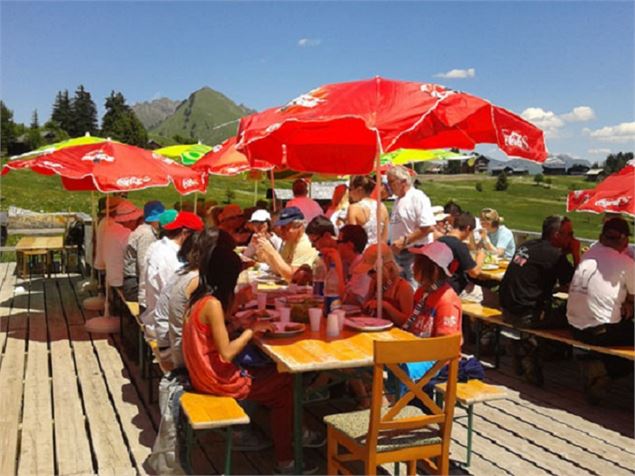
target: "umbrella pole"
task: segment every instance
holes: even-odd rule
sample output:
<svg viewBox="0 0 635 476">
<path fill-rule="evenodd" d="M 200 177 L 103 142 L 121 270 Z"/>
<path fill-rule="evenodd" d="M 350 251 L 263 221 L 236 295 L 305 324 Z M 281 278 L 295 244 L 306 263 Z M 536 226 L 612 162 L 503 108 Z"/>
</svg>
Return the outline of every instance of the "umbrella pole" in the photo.
<svg viewBox="0 0 635 476">
<path fill-rule="evenodd" d="M 199 192 L 194 192 L 194 206 L 193 213 L 196 214 L 197 212 L 197 193 Z"/>
<path fill-rule="evenodd" d="M 275 191 L 275 184 L 274 173 L 273 169 L 274 168 L 270 169 L 270 178 L 272 194 L 272 210 L 275 214 L 277 206 L 276 203 L 277 201 Z"/>
<path fill-rule="evenodd" d="M 95 253 L 96 239 L 97 215 L 96 210 L 95 195 L 94 191 L 91 191 L 91 221 L 92 219 L 91 228 L 91 237 L 92 241 L 91 250 L 92 255 L 91 258 L 91 276 L 95 277 L 97 273 L 96 272 L 94 260 Z"/>
<path fill-rule="evenodd" d="M 377 317 L 381 320 L 383 312 L 383 286 L 383 256 L 381 250 L 382 241 L 381 226 L 381 163 L 382 147 L 378 132 L 376 132 L 377 136 L 376 169 L 376 199 L 377 203 L 376 208 L 376 223 L 377 229 L 376 231 L 378 243 L 378 250 L 376 264 L 377 296 Z"/>
<path fill-rule="evenodd" d="M 258 192 L 258 184 L 259 180 L 257 180 L 255 181 L 254 190 L 253 205 L 255 206 L 257 202 Z"/>
</svg>

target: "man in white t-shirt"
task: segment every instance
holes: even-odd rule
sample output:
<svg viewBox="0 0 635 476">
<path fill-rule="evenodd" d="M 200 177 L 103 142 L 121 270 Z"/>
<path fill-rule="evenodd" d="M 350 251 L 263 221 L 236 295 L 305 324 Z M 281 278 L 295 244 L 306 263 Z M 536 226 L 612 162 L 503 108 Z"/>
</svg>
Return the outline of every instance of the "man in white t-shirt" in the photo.
<svg viewBox="0 0 635 476">
<path fill-rule="evenodd" d="M 294 198 L 287 202 L 286 208 L 295 207 L 299 209 L 304 216 L 305 223 L 309 223 L 315 217 L 324 214 L 323 210 L 316 201 L 308 197 L 308 186 L 306 181 L 302 179 L 296 179 L 293 184 L 292 187 Z"/>
<path fill-rule="evenodd" d="M 146 254 L 145 292 L 146 296 L 146 311 L 140 316 L 145 325 L 146 337 L 155 338 L 155 309 L 161 292 L 171 277 L 181 266 L 177 254 L 186 241 L 191 241 L 194 234 L 203 230 L 204 225 L 200 217 L 190 212 L 179 212 L 174 220 L 166 224 L 163 228 L 166 234 L 163 238 L 150 245 Z M 168 209 L 164 214 L 172 212 Z"/>
<path fill-rule="evenodd" d="M 623 252 L 628 245 L 629 225 L 623 218 L 612 218 L 604 224 L 599 242 L 590 248 L 583 256 L 570 285 L 567 312 L 568 321 L 576 338 L 597 345 L 633 345 L 634 338 L 633 333 L 632 308 L 629 304 L 635 292 L 635 262 Z M 625 311 L 630 311 L 624 318 Z M 624 331 L 627 327 L 629 332 Z"/>
<path fill-rule="evenodd" d="M 634 346 L 633 295 L 635 291 L 635 262 L 623 252 L 628 246 L 630 231 L 628 223 L 623 218 L 615 217 L 604 222 L 599 242 L 592 246 L 582 257 L 570 285 L 567 307 L 567 316 L 574 338 L 593 345 L 604 346 Z M 606 394 L 605 386 L 609 383 L 609 378 L 617 378 L 632 372 L 632 363 L 628 362 L 624 365 L 623 359 L 602 355 L 602 361 L 585 361 L 583 367 L 586 379 L 585 386 L 586 394 L 591 403 L 598 403 Z"/>
<path fill-rule="evenodd" d="M 419 286 L 414 279 L 412 271 L 412 265 L 414 261 L 414 255 L 409 252 L 407 248 L 423 246 L 432 241 L 432 231 L 436 221 L 433 214 L 430 200 L 424 193 L 413 186 L 412 177 L 404 166 L 396 166 L 388 170 L 388 184 L 392 191 L 398 198 L 393 207 L 390 222 L 391 244 L 397 263 L 402 267 L 402 276 L 409 281 L 414 290 Z"/>
</svg>

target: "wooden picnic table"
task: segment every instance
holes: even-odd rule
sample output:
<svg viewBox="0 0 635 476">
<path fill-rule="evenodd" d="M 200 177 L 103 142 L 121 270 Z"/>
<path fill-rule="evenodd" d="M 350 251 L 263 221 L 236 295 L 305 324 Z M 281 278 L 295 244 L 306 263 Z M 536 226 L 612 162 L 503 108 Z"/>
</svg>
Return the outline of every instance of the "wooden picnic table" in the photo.
<svg viewBox="0 0 635 476">
<path fill-rule="evenodd" d="M 295 474 L 302 474 L 303 462 L 302 433 L 302 421 L 304 389 L 302 383 L 302 374 L 306 372 L 347 369 L 363 367 L 369 367 L 373 365 L 373 342 L 377 340 L 414 340 L 419 339 L 407 331 L 395 328 L 379 332 L 359 332 L 350 330 L 345 327 L 340 335 L 336 337 L 326 337 L 326 322 L 323 322 L 320 332 L 312 332 L 308 324 L 304 332 L 295 336 L 282 338 L 268 337 L 261 337 L 256 341 L 262 350 L 276 363 L 279 372 L 287 372 L 293 374 L 294 412 L 294 446 Z"/>
<path fill-rule="evenodd" d="M 64 249 L 64 239 L 63 235 L 58 235 L 54 236 L 26 236 L 21 238 L 15 246 L 17 261 L 17 265 L 22 277 L 28 274 L 28 256 L 43 255 L 46 257 L 46 265 L 50 274 L 50 269 L 51 261 L 50 256 L 52 252 L 59 251 Z"/>
</svg>

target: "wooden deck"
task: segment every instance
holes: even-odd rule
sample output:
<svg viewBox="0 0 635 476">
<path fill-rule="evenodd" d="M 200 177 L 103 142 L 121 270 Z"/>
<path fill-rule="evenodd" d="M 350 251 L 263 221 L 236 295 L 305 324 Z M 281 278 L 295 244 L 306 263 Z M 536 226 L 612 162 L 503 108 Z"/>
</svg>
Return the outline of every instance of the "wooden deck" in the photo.
<svg viewBox="0 0 635 476">
<path fill-rule="evenodd" d="M 81 277 L 74 275 L 56 275 L 47 279 L 37 276 L 22 280 L 15 277 L 15 263 L 1 263 L 0 273 L 0 474 L 124 474 L 145 473 L 143 463 L 150 451 L 158 423 L 158 405 L 149 402 L 145 382 L 139 378 L 139 370 L 122 349 L 118 337 L 110 338 L 87 335 L 83 327 L 85 319 L 93 317 L 79 307 L 83 296 L 76 295 L 73 284 Z M 505 474 L 599 474 L 623 475 L 635 473 L 635 447 L 633 439 L 633 384 L 629 377 L 612 389 L 611 402 L 594 408 L 584 401 L 575 362 L 571 361 L 547 363 L 545 389 L 529 386 L 513 374 L 504 358 L 501 370 L 487 372 L 488 382 L 506 386 L 510 390 L 511 398 L 476 405 L 474 452 L 469 474 L 480 475 Z M 194 471 L 201 474 L 222 472 L 223 448 L 218 437 L 212 433 L 204 436 L 194 454 Z M 272 451 L 233 454 L 235 474 L 270 474 L 273 462 Z M 352 408 L 349 401 L 341 399 L 307 407 L 311 426 L 320 427 L 322 415 Z M 452 459 L 460 462 L 465 458 L 466 436 L 465 419 L 458 419 L 453 430 Z M 306 459 L 319 463 L 324 473 L 324 453 L 320 450 L 310 450 Z M 267 417 L 259 413 L 255 420 L 267 431 Z M 464 474 L 463 470 L 455 467 L 454 472 Z"/>
</svg>

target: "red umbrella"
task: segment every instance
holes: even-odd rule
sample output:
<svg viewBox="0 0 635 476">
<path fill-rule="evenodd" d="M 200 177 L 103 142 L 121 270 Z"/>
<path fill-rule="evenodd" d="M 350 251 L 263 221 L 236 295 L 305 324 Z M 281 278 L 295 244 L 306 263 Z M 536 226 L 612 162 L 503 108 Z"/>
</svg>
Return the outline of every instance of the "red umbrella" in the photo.
<svg viewBox="0 0 635 476">
<path fill-rule="evenodd" d="M 2 170 L 3 175 L 11 170 L 30 169 L 40 174 L 61 176 L 64 188 L 71 191 L 88 190 L 98 190 L 102 192 L 131 191 L 153 187 L 166 186 L 173 183 L 177 191 L 182 194 L 198 191 L 204 192 L 206 188 L 206 175 L 198 171 L 191 170 L 171 160 L 144 149 L 112 141 L 68 147 L 30 159 L 22 160 L 13 160 L 6 163 Z"/>
<path fill-rule="evenodd" d="M 450 148 L 473 149 L 478 143 L 495 143 L 508 155 L 543 162 L 547 155 L 542 131 L 522 118 L 483 99 L 434 84 L 388 80 L 379 77 L 368 80 L 325 85 L 295 99 L 283 107 L 271 109 L 240 119 L 238 149 L 246 153 L 251 161 L 261 159 L 292 170 L 345 174 L 364 174 L 370 172 L 378 155 L 402 148 L 430 149 L 435 148 Z"/>
<path fill-rule="evenodd" d="M 191 166 L 191 169 L 214 175 L 232 176 L 255 169 L 265 171 L 274 168 L 270 163 L 256 159 L 251 164 L 245 155 L 236 149 L 237 137 L 231 137 L 220 144 L 213 147 L 211 151 L 207 153 Z"/>
<path fill-rule="evenodd" d="M 620 171 L 609 176 L 594 188 L 569 192 L 567 203 L 567 211 L 586 211 L 596 213 L 612 212 L 615 213 L 625 213 L 635 217 L 635 160 L 631 160 Z"/>
</svg>

